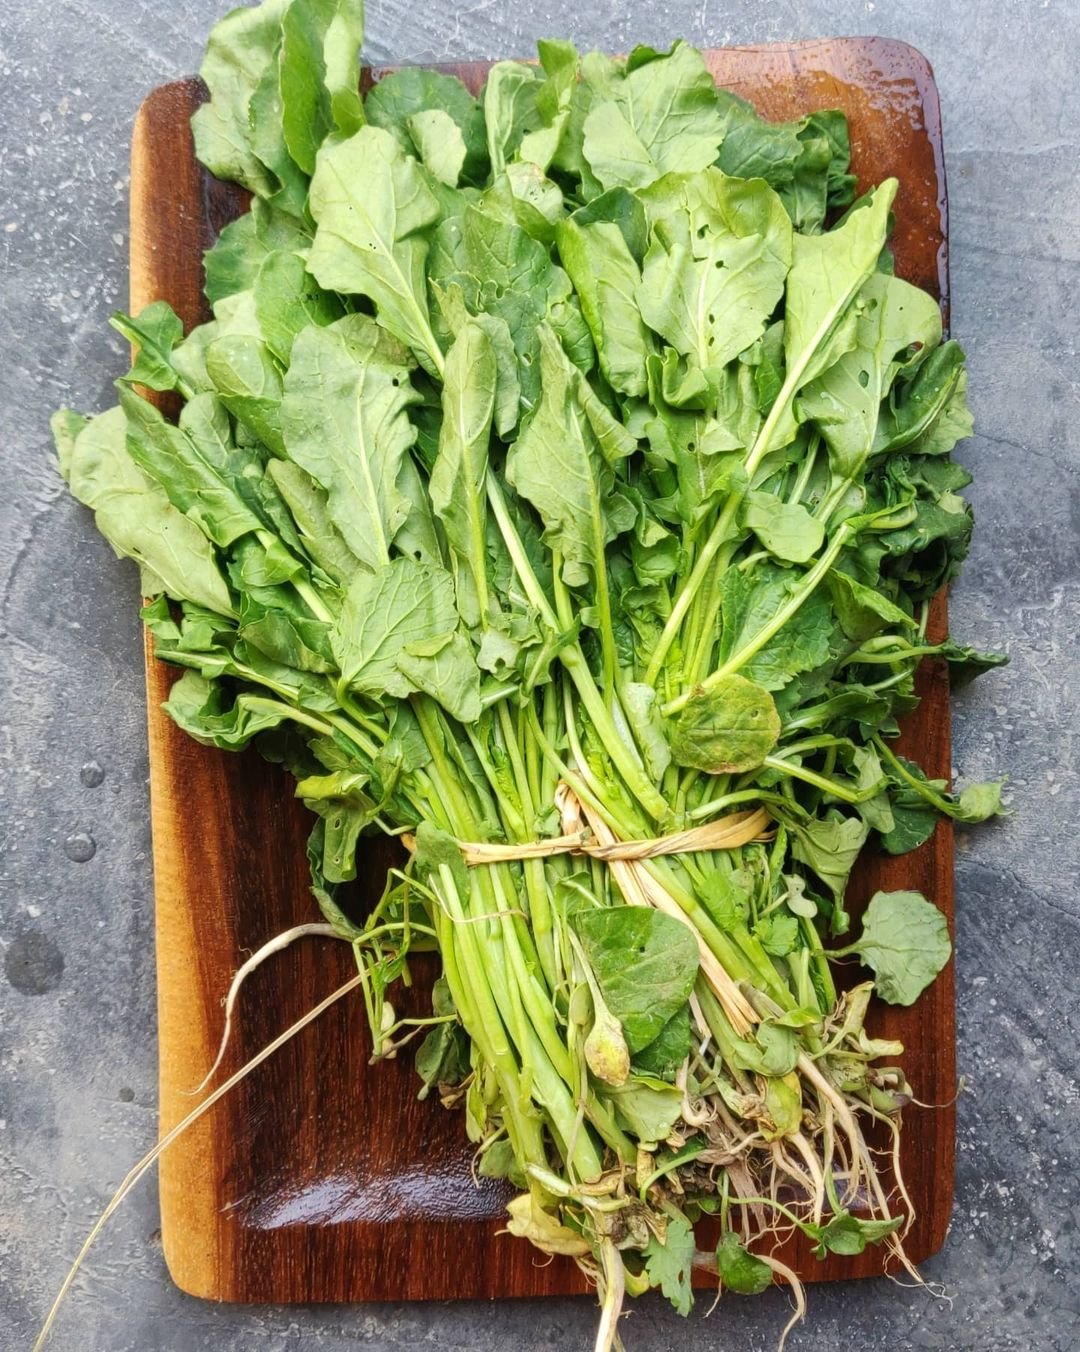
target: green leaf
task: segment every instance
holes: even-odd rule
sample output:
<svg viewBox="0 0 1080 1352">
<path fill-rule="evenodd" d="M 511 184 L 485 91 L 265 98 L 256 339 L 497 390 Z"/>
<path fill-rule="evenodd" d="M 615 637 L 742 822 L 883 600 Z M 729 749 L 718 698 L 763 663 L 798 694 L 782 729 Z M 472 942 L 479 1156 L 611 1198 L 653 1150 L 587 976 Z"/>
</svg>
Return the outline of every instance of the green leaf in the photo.
<svg viewBox="0 0 1080 1352">
<path fill-rule="evenodd" d="M 481 710 L 480 693 L 480 674 L 471 644 L 461 633 L 455 632 L 434 653 L 413 653 L 407 648 L 397 658 L 397 668 L 416 689 L 429 694 L 462 723 L 473 723 L 479 718 Z"/>
<path fill-rule="evenodd" d="M 306 328 L 294 343 L 291 366 L 286 374 L 281 414 L 285 442 L 290 458 L 303 468 L 327 494 L 327 513 L 352 553 L 372 570 L 388 563 L 391 547 L 409 515 L 409 502 L 400 486 L 401 471 L 416 434 L 406 411 L 421 398 L 410 382 L 410 365 L 406 353 L 364 316 L 352 315 L 329 328 Z"/>
<path fill-rule="evenodd" d="M 647 418 L 643 429 L 657 458 L 672 465 L 675 477 L 675 491 L 671 506 L 675 519 L 693 527 L 707 516 L 724 494 L 746 488 L 742 438 L 710 413 L 671 406 L 664 392 L 665 365 L 655 356 L 648 359 L 649 396 L 653 414 Z"/>
<path fill-rule="evenodd" d="M 775 956 L 782 957 L 792 952 L 797 944 L 799 936 L 799 926 L 796 917 L 778 912 L 773 912 L 758 921 L 753 930 L 755 936 L 767 952 Z"/>
<path fill-rule="evenodd" d="M 282 380 L 280 367 L 266 343 L 259 320 L 254 289 L 223 298 L 216 307 L 214 323 L 208 326 L 203 354 L 206 376 L 213 390 L 237 420 L 243 424 L 250 441 L 260 442 L 279 455 L 284 454 L 280 422 Z"/>
<path fill-rule="evenodd" d="M 270 253 L 278 251 L 293 252 L 310 247 L 311 236 L 300 222 L 260 198 L 255 198 L 249 211 L 224 227 L 213 246 L 204 255 L 205 293 L 212 306 L 225 297 L 253 288 L 262 263 Z"/>
<path fill-rule="evenodd" d="M 620 698 L 650 778 L 658 783 L 672 760 L 672 752 L 665 733 L 654 687 L 638 682 L 625 682 L 620 689 Z"/>
<path fill-rule="evenodd" d="M 578 912 L 570 919 L 607 1005 L 623 1027 L 630 1053 L 634 1055 L 657 1037 L 664 1026 L 688 1000 L 698 969 L 698 948 L 691 929 L 680 921 L 656 910 L 627 906 L 617 906 Z"/>
<path fill-rule="evenodd" d="M 902 1215 L 886 1220 L 865 1220 L 856 1217 L 847 1212 L 841 1212 L 833 1217 L 818 1233 L 818 1241 L 814 1248 L 815 1255 L 823 1259 L 828 1252 L 849 1256 L 861 1253 L 865 1250 L 867 1243 L 876 1243 L 900 1228 L 905 1219 Z"/>
<path fill-rule="evenodd" d="M 333 669 L 334 659 L 325 622 L 311 617 L 305 606 L 291 589 L 279 586 L 261 586 L 251 579 L 244 580 L 235 565 L 229 570 L 238 589 L 242 588 L 239 634 L 247 643 L 284 667 L 307 672 L 325 673 Z"/>
<path fill-rule="evenodd" d="M 347 590 L 339 617 L 329 637 L 343 677 L 353 688 L 376 697 L 388 695 L 403 697 L 415 689 L 415 684 L 403 674 L 398 664 L 409 646 L 451 636 L 458 625 L 452 578 L 447 572 L 407 557 L 398 557 L 372 573 L 358 573 Z"/>
<path fill-rule="evenodd" d="M 958 343 L 950 340 L 937 347 L 917 369 L 913 378 L 894 391 L 880 419 L 874 445 L 875 455 L 910 448 L 913 454 L 944 455 L 951 451 L 958 441 L 970 435 L 973 429 L 973 420 L 966 402 L 967 375 L 964 365 L 964 355 Z"/>
<path fill-rule="evenodd" d="M 633 1059 L 633 1066 L 635 1070 L 666 1080 L 672 1080 L 689 1055 L 692 1041 L 689 1004 L 672 1016 L 653 1040 L 637 1052 Z"/>
<path fill-rule="evenodd" d="M 877 588 L 866 586 L 847 574 L 833 569 L 829 576 L 828 582 L 839 623 L 846 636 L 856 643 L 861 643 L 890 626 L 910 630 L 916 627 L 914 620 L 891 601 Z"/>
<path fill-rule="evenodd" d="M 202 744 L 229 750 L 241 750 L 258 733 L 278 726 L 290 713 L 286 705 L 251 694 L 241 694 L 230 704 L 230 696 L 218 682 L 207 680 L 194 670 L 187 670 L 172 686 L 168 700 L 161 707 L 182 730 Z"/>
<path fill-rule="evenodd" d="M 546 77 L 535 95 L 535 120 L 540 124 L 523 135 L 519 151 L 522 160 L 533 163 L 545 173 L 558 152 L 568 128 L 578 81 L 579 54 L 571 42 L 558 40 L 542 39 L 537 43 L 540 62 Z"/>
<path fill-rule="evenodd" d="M 857 313 L 852 306 L 863 284 L 873 274 L 886 237 L 890 209 L 897 190 L 896 179 L 887 179 L 857 204 L 834 230 L 822 235 L 806 236 L 796 233 L 793 237 L 792 265 L 786 280 L 783 342 L 785 363 L 785 382 L 770 415 L 771 431 L 769 446 L 783 446 L 794 436 L 795 426 L 788 410 L 797 392 L 854 347 L 857 339 Z"/>
<path fill-rule="evenodd" d="M 176 389 L 183 383 L 173 364 L 172 352 L 183 337 L 183 324 L 166 301 L 158 301 L 146 306 L 135 319 L 121 312 L 115 313 L 110 320 L 111 325 L 138 349 L 131 369 L 124 378 L 126 383 L 143 385 L 158 392 Z"/>
<path fill-rule="evenodd" d="M 221 547 L 227 547 L 244 534 L 261 530 L 263 523 L 246 498 L 243 468 L 251 459 L 224 440 L 224 430 L 212 413 L 217 402 L 211 394 L 198 395 L 185 406 L 179 427 L 167 422 L 156 408 L 129 389 L 120 388 L 120 403 L 127 420 L 129 453 L 139 468 L 159 482 L 173 504 L 195 523 L 208 538 Z"/>
<path fill-rule="evenodd" d="M 681 1116 L 683 1092 L 661 1080 L 632 1074 L 625 1084 L 618 1086 L 605 1086 L 599 1092 L 601 1097 L 613 1105 L 620 1120 L 646 1150 L 667 1139 Z"/>
<path fill-rule="evenodd" d="M 829 888 L 839 907 L 842 901 L 850 873 L 868 835 L 869 827 L 859 818 L 831 815 L 801 823 L 792 823 L 792 852 L 795 858 L 806 864 Z"/>
<path fill-rule="evenodd" d="M 360 833 L 374 820 L 382 805 L 376 801 L 368 790 L 368 776 L 354 771 L 337 771 L 326 775 L 309 776 L 298 781 L 295 794 L 311 810 L 317 813 L 324 821 L 321 864 L 322 873 L 327 881 L 334 884 L 350 881 L 356 876 L 356 851 Z"/>
<path fill-rule="evenodd" d="M 489 71 L 482 97 L 482 102 L 487 131 L 487 147 L 493 176 L 498 175 L 520 148 L 527 131 L 539 129 L 543 121 L 537 111 L 537 99 L 544 82 L 542 74 L 533 66 L 511 61 L 502 61 L 494 64 Z"/>
<path fill-rule="evenodd" d="M 614 70 L 603 97 L 594 96 L 584 123 L 584 156 L 602 187 L 644 188 L 669 172 L 688 173 L 703 170 L 715 160 L 723 134 L 723 121 L 717 105 L 715 84 L 697 50 L 680 41 L 675 43 L 670 52 L 632 67 L 628 62 L 625 73 Z"/>
<path fill-rule="evenodd" d="M 906 853 L 925 843 L 933 833 L 941 814 L 922 797 L 905 785 L 901 786 L 890 794 L 890 807 L 893 824 L 891 829 L 881 834 L 880 841 L 882 848 L 889 854 L 898 855 Z"/>
<path fill-rule="evenodd" d="M 409 134 L 425 167 L 436 179 L 450 187 L 456 187 L 467 156 L 467 148 L 461 130 L 449 114 L 440 109 L 429 109 L 410 115 L 406 123 Z"/>
<path fill-rule="evenodd" d="M 252 145 L 255 154 L 272 174 L 278 186 L 269 198 L 278 209 L 302 221 L 304 217 L 308 192 L 308 176 L 297 164 L 287 146 L 283 124 L 283 95 L 281 77 L 282 40 L 279 33 L 273 61 L 266 66 L 251 97 L 249 111 Z M 293 4 L 310 2 L 310 0 L 292 0 Z"/>
<path fill-rule="evenodd" d="M 750 875 L 743 870 L 735 870 L 729 874 L 720 866 L 706 874 L 696 892 L 717 927 L 726 932 L 733 932 L 743 927 L 749 914 L 753 884 Z"/>
<path fill-rule="evenodd" d="M 309 176 L 314 172 L 318 148 L 332 132 L 338 131 L 347 136 L 358 130 L 365 121 L 359 90 L 359 58 L 364 32 L 364 0 L 292 0 L 282 21 L 282 45 L 279 63 L 282 129 L 288 152 L 299 167 Z"/>
<path fill-rule="evenodd" d="M 601 370 L 613 388 L 631 397 L 646 393 L 646 362 L 651 344 L 636 298 L 642 275 L 618 224 L 593 217 L 586 223 L 581 222 L 584 209 L 558 225 L 556 238 L 560 259 L 573 282 L 594 341 Z"/>
<path fill-rule="evenodd" d="M 175 599 L 187 599 L 227 617 L 234 613 L 233 601 L 210 542 L 194 522 L 173 506 L 163 489 L 134 462 L 127 446 L 127 420 L 121 408 L 114 408 L 89 422 L 64 409 L 51 421 L 62 473 L 75 497 L 95 512 L 95 524 L 119 556 L 132 558 L 156 581 L 151 590 L 162 590 Z"/>
<path fill-rule="evenodd" d="M 486 179 L 489 167 L 483 113 L 477 101 L 456 77 L 419 67 L 406 67 L 381 78 L 366 95 L 366 110 L 369 123 L 391 132 L 407 153 L 417 153 L 419 149 L 409 130 L 409 117 L 437 109 L 448 114 L 460 130 L 467 152 L 463 173 L 468 182 L 481 183 Z"/>
<path fill-rule="evenodd" d="M 1001 798 L 1005 780 L 980 783 L 968 786 L 960 794 L 953 815 L 954 819 L 961 822 L 972 824 L 981 822 L 993 816 L 1004 814 Z"/>
<path fill-rule="evenodd" d="M 439 216 L 438 204 L 417 162 L 405 154 L 393 136 L 379 127 L 365 126 L 347 140 L 326 144 L 320 149 L 311 185 L 310 208 L 318 226 L 308 262 L 308 269 L 326 289 L 369 297 L 375 303 L 379 322 L 395 337 L 412 348 L 426 369 L 436 374 L 442 368 L 442 356 L 430 326 L 425 273 L 428 246 L 425 231 Z"/>
<path fill-rule="evenodd" d="M 303 548 L 312 561 L 337 583 L 346 583 L 357 569 L 358 561 L 331 520 L 327 506 L 327 495 L 301 467 L 291 461 L 270 460 L 267 471 L 288 507 L 300 535 Z"/>
<path fill-rule="evenodd" d="M 672 754 L 677 764 L 714 774 L 740 773 L 758 767 L 779 739 L 781 723 L 774 701 L 765 689 L 737 674 L 724 677 L 709 689 L 695 691 L 677 716 L 669 734 Z"/>
<path fill-rule="evenodd" d="M 767 1116 L 772 1126 L 763 1126 L 763 1135 L 766 1140 L 776 1140 L 799 1134 L 802 1128 L 803 1119 L 802 1087 L 799 1075 L 792 1071 L 782 1076 L 772 1076 L 766 1080 L 764 1097 Z"/>
<path fill-rule="evenodd" d="M 266 0 L 255 8 L 236 8 L 211 29 L 205 57 L 199 72 L 210 92 L 210 101 L 199 108 L 191 120 L 198 159 L 220 179 L 240 183 L 259 196 L 270 197 L 279 187 L 277 178 L 260 159 L 255 150 L 251 104 L 261 82 L 268 76 L 276 81 L 281 22 L 291 0 Z"/>
<path fill-rule="evenodd" d="M 790 621 L 741 668 L 743 675 L 770 691 L 781 690 L 795 675 L 818 668 L 829 659 L 836 622 L 830 606 L 819 589 L 808 599 Z M 731 568 L 725 573 L 721 589 L 722 626 L 718 654 L 720 661 L 724 663 L 756 637 L 798 584 L 801 576 L 797 571 L 781 568 L 768 561 L 747 569 Z"/>
<path fill-rule="evenodd" d="M 482 1152 L 476 1171 L 482 1177 L 508 1180 L 516 1187 L 527 1190 L 528 1180 L 517 1159 L 511 1142 L 506 1137 L 495 1141 Z"/>
<path fill-rule="evenodd" d="M 726 90 L 718 90 L 717 98 L 724 117 L 724 137 L 716 163 L 724 172 L 742 178 L 763 178 L 777 191 L 797 230 L 807 235 L 818 232 L 829 209 L 850 204 L 855 180 L 848 172 L 850 153 L 845 115 L 835 110 L 818 111 L 798 121 L 777 124 L 760 118 L 749 104 Z"/>
<path fill-rule="evenodd" d="M 448 353 L 442 399 L 443 417 L 437 457 L 431 472 L 429 490 L 433 510 L 442 523 L 453 555 L 458 582 L 458 600 L 466 625 L 477 626 L 486 616 L 490 595 L 487 573 L 487 513 L 486 482 L 490 436 L 497 395 L 498 369 L 495 351 L 484 327 L 474 320 L 465 319 Z"/>
<path fill-rule="evenodd" d="M 880 892 L 874 894 L 864 914 L 862 934 L 858 941 L 843 951 L 856 953 L 875 973 L 874 988 L 881 998 L 892 1004 L 911 1005 L 947 964 L 952 952 L 947 920 L 940 910 L 916 891 Z"/>
<path fill-rule="evenodd" d="M 480 328 L 490 344 L 496 370 L 493 422 L 497 432 L 504 438 L 517 424 L 521 399 L 521 389 L 518 377 L 518 361 L 509 327 L 505 319 L 486 313 L 471 315 L 467 308 L 459 285 L 453 282 L 445 292 L 438 284 L 432 284 L 444 320 L 454 339 L 467 324 Z"/>
<path fill-rule="evenodd" d="M 541 401 L 507 455 L 506 477 L 515 490 L 536 508 L 545 524 L 544 541 L 553 550 L 558 550 L 564 561 L 563 576 L 569 585 L 583 585 L 603 566 L 605 545 L 633 526 L 635 515 L 631 502 L 616 492 L 614 474 L 605 449 L 612 446 L 608 425 L 592 405 L 582 375 L 570 362 L 553 332 L 545 325 L 541 330 Z M 634 446 L 632 439 L 613 447 L 616 458 L 626 455 Z"/>
<path fill-rule="evenodd" d="M 507 222 L 516 224 L 532 238 L 547 247 L 555 240 L 556 228 L 566 215 L 562 190 L 532 162 L 515 162 L 508 165 L 477 203 L 478 208 Z"/>
<path fill-rule="evenodd" d="M 468 204 L 459 218 L 445 218 L 433 236 L 430 275 L 433 285 L 446 292 L 457 286 L 470 313 L 488 315 L 507 324 L 516 354 L 521 395 L 526 408 L 535 405 L 540 395 L 540 330 L 548 324 L 558 333 L 574 363 L 586 370 L 593 360 L 590 333 L 572 297 L 571 281 L 563 270 L 553 264 L 548 250 L 516 223 Z"/>
<path fill-rule="evenodd" d="M 736 1235 L 728 1231 L 722 1238 L 716 1250 L 717 1266 L 721 1285 L 743 1295 L 759 1295 L 772 1284 L 774 1274 L 769 1265 L 748 1252 Z"/>
<path fill-rule="evenodd" d="M 444 1084 L 457 1085 L 469 1074 L 469 1043 L 464 1028 L 456 1021 L 434 1025 L 421 1043 L 415 1056 L 415 1066 L 423 1084 L 417 1098 L 425 1099 L 432 1087 Z M 457 1013 L 446 978 L 442 975 L 435 981 L 432 993 L 432 1012 L 439 1017 Z M 506 1177 L 515 1161 L 511 1158 L 499 1172 L 491 1172 L 498 1156 L 497 1147 L 508 1142 L 497 1142 L 482 1154 L 478 1172 L 486 1177 Z"/>
<path fill-rule="evenodd" d="M 920 357 L 941 342 L 941 316 L 938 304 L 928 293 L 896 277 L 875 273 L 863 285 L 855 301 L 854 345 L 800 393 L 797 406 L 800 417 L 814 422 L 827 443 L 832 470 L 840 477 L 855 478 L 874 446 L 882 403 L 902 365 L 902 354 L 913 346 Z"/>
<path fill-rule="evenodd" d="M 414 855 L 415 865 L 421 878 L 437 875 L 440 869 L 445 868 L 449 870 L 459 891 L 464 895 L 468 893 L 469 887 L 467 868 L 463 859 L 460 846 L 454 838 L 429 821 L 421 821 L 417 827 L 415 835 L 416 847 Z"/>
<path fill-rule="evenodd" d="M 301 331 L 310 326 L 327 326 L 340 319 L 345 311 L 337 297 L 321 289 L 307 270 L 302 258 L 294 252 L 277 250 L 266 254 L 253 283 L 255 313 L 259 328 L 271 353 L 284 365 L 288 365 L 294 341 Z"/>
<path fill-rule="evenodd" d="M 684 1217 L 676 1215 L 668 1218 L 663 1243 L 652 1235 L 645 1250 L 646 1269 L 652 1286 L 659 1287 L 679 1314 L 688 1317 L 693 1305 L 692 1282 L 692 1268 L 696 1247 L 693 1229 Z"/>
<path fill-rule="evenodd" d="M 673 189 L 661 221 L 656 225 L 644 265 L 638 298 L 644 320 L 715 383 L 720 369 L 760 338 L 782 295 L 793 251 L 791 224 L 777 197 L 763 182 L 730 179 L 715 169 L 709 169 Z"/>
<path fill-rule="evenodd" d="M 807 563 L 817 553 L 824 541 L 824 530 L 820 521 L 813 517 L 800 503 L 784 503 L 771 493 L 751 492 L 746 495 L 742 515 L 743 525 L 754 532 L 761 544 L 780 560 L 796 563 Z"/>
</svg>

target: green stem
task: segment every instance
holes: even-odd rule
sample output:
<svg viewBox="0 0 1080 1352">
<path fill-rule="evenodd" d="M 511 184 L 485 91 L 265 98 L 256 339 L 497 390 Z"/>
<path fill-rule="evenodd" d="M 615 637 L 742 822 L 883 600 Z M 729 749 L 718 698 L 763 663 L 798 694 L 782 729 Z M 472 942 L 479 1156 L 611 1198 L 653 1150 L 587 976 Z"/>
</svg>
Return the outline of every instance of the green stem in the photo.
<svg viewBox="0 0 1080 1352">
<path fill-rule="evenodd" d="M 727 676 L 736 672 L 761 650 L 800 609 L 832 567 L 847 541 L 849 528 L 841 524 L 827 548 L 786 601 L 775 613 L 771 620 L 750 640 L 702 682 L 700 688 L 711 689 Z M 695 692 L 696 688 L 687 691 L 664 706 L 663 713 L 669 716 L 683 708 Z"/>
<path fill-rule="evenodd" d="M 247 707 L 267 712 L 279 713 L 323 735 L 330 735 L 332 730 L 329 724 L 284 701 L 249 695 L 245 697 Z"/>
<path fill-rule="evenodd" d="M 731 533 L 741 499 L 740 495 L 731 497 L 703 545 L 689 577 L 677 596 L 646 670 L 644 682 L 655 686 L 670 649 L 682 626 L 684 618 L 702 583 L 709 574 L 716 555 Z"/>
<path fill-rule="evenodd" d="M 957 818 L 957 805 L 949 800 L 932 788 L 929 784 L 910 772 L 880 737 L 873 737 L 872 743 L 895 774 L 913 790 L 944 815 L 951 818 Z"/>
<path fill-rule="evenodd" d="M 669 814 L 669 806 L 637 762 L 633 751 L 620 736 L 589 670 L 580 646 L 575 642 L 561 649 L 559 657 L 577 689 L 582 702 L 615 767 L 630 791 L 654 821 L 663 821 Z M 560 622 L 532 569 L 493 473 L 488 475 L 488 498 L 518 577 L 529 599 L 539 612 L 545 624 L 556 633 L 561 632 Z"/>
<path fill-rule="evenodd" d="M 839 782 L 800 765 L 795 764 L 777 756 L 766 756 L 763 763 L 768 768 L 810 784 L 828 794 L 850 804 L 855 805 L 869 801 L 880 792 L 880 786 L 876 786 L 871 790 L 851 790 Z"/>
<path fill-rule="evenodd" d="M 744 803 L 757 801 L 787 806 L 786 799 L 765 789 L 746 789 L 733 792 L 708 801 L 691 810 L 687 815 L 691 821 L 701 821 L 712 817 L 726 809 Z"/>
<path fill-rule="evenodd" d="M 788 499 L 789 504 L 800 504 L 811 477 L 822 442 L 820 435 L 814 434 L 811 439 L 807 452 Z"/>
</svg>

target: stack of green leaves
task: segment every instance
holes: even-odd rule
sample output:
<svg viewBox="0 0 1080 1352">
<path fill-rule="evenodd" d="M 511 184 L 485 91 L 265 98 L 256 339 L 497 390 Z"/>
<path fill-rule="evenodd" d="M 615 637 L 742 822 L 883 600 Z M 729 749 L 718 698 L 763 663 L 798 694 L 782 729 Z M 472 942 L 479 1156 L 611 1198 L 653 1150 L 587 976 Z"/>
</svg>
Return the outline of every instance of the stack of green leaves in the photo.
<svg viewBox="0 0 1080 1352">
<path fill-rule="evenodd" d="M 495 64 L 479 100 L 449 75 L 403 69 L 359 96 L 360 1 L 272 0 L 231 14 L 213 31 L 202 72 L 211 97 L 193 120 L 199 158 L 215 174 L 251 190 L 251 210 L 225 229 L 204 262 L 213 319 L 188 334 L 164 301 L 114 322 L 138 349 L 115 408 L 89 421 L 65 410 L 54 419 L 62 472 L 117 552 L 139 562 L 157 657 L 186 668 L 165 709 L 198 741 L 284 761 L 316 819 L 309 850 L 315 898 L 358 955 L 377 1055 L 418 1036 L 422 1085 L 461 1110 L 483 1174 L 512 1180 L 511 1230 L 577 1260 L 600 1281 L 607 1345 L 622 1294 L 656 1286 L 687 1312 L 696 1218 L 714 1213 L 724 1237 L 711 1259 L 724 1286 L 756 1292 L 783 1271 L 763 1250 L 776 1230 L 798 1227 L 825 1253 L 900 1242 L 910 1218 L 863 1136 L 871 1122 L 895 1133 L 907 1094 L 898 1047 L 864 1032 L 870 981 L 839 997 L 829 958 L 858 954 L 882 999 L 911 1004 L 950 956 L 945 917 L 915 892 L 875 895 L 858 940 L 827 954 L 823 941 L 849 930 L 844 887 L 866 841 L 898 854 L 925 842 L 940 814 L 974 822 L 1000 810 L 999 784 L 953 793 L 891 749 L 923 656 L 941 654 L 963 680 L 999 659 L 927 639 L 928 603 L 964 559 L 972 524 L 952 446 L 970 430 L 963 357 L 931 297 L 894 275 L 887 244 L 894 180 L 855 200 L 844 117 L 832 111 L 771 125 L 715 84 L 693 47 L 638 48 L 622 62 L 544 41 L 538 65 Z M 609 864 L 566 854 L 466 864 L 460 842 L 542 843 L 585 823 L 596 839 L 645 840 L 764 808 L 770 830 L 736 847 Z M 370 831 L 412 835 L 415 853 L 364 921 L 349 920 L 339 897 Z M 398 1019 L 386 994 L 417 948 L 436 949 L 443 969 L 426 1020 Z M 178 395 L 179 421 L 166 419 L 139 388 Z"/>
</svg>

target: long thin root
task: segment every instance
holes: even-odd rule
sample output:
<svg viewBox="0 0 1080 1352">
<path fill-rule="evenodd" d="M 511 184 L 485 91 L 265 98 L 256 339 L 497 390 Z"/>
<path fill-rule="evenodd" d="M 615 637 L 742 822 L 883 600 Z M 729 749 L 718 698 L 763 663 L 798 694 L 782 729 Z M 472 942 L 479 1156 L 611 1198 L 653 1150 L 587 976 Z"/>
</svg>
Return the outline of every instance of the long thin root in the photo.
<svg viewBox="0 0 1080 1352">
<path fill-rule="evenodd" d="M 310 923 L 297 926 L 283 932 L 266 943 L 246 960 L 234 976 L 224 1002 L 225 1020 L 222 1036 L 215 1060 L 199 1085 L 184 1093 L 193 1097 L 201 1093 L 212 1079 L 221 1064 L 230 1041 L 233 1011 L 241 988 L 245 980 L 267 959 L 286 948 L 299 939 L 306 937 L 343 938 L 331 925 L 322 923 Z"/>
</svg>

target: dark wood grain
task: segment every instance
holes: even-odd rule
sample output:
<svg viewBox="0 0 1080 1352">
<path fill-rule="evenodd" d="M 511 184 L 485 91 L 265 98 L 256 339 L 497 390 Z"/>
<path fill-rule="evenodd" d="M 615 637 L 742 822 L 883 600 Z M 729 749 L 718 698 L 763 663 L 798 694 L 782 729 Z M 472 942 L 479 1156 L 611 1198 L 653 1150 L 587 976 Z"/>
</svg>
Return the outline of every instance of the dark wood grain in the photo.
<svg viewBox="0 0 1080 1352">
<path fill-rule="evenodd" d="M 582 1291 L 584 1282 L 570 1262 L 541 1263 L 528 1245 L 500 1233 L 505 1195 L 497 1184 L 473 1185 L 462 1121 L 432 1100 L 420 1103 L 409 1059 L 371 1067 L 359 1000 L 342 1002 L 273 1057 L 166 1153 L 159 1166 L 163 1239 L 171 1275 L 185 1291 L 208 1298 L 255 1302 L 522 1296 Z M 205 750 L 178 731 L 159 709 L 175 674 L 147 650 L 147 678 L 158 954 L 161 1127 L 165 1132 L 189 1110 L 221 1033 L 221 999 L 244 956 L 283 929 L 313 917 L 304 851 L 309 819 L 293 799 L 288 777 L 256 757 Z M 946 204 L 937 95 L 929 65 L 913 48 L 884 39 L 852 39 L 707 52 L 716 81 L 752 100 L 767 117 L 789 118 L 816 108 L 841 107 L 850 118 L 854 168 L 863 187 L 893 173 L 901 181 L 895 242 L 897 272 L 947 300 Z M 132 181 L 131 306 L 166 298 L 189 327 L 206 318 L 200 257 L 223 225 L 245 208 L 244 195 L 204 174 L 194 162 L 188 122 L 204 91 L 196 80 L 159 88 L 142 106 L 134 131 Z M 305 940 L 255 973 L 244 992 L 225 1072 L 237 1067 L 355 971 L 346 946 Z M 906 1113 L 902 1162 L 918 1215 L 908 1248 L 918 1261 L 942 1244 L 953 1199 L 954 1112 L 946 1106 Z M 953 971 L 951 964 L 913 1010 L 875 1008 L 872 1030 L 905 1042 L 907 1074 L 923 1102 L 949 1104 L 955 1092 Z M 943 823 L 926 846 L 900 859 L 868 858 L 860 864 L 850 892 L 856 910 L 877 887 L 922 889 L 952 917 L 952 842 Z M 919 680 L 924 702 L 908 722 L 905 740 L 932 776 L 949 776 L 948 678 L 939 665 L 926 664 Z M 809 1280 L 880 1273 L 882 1250 L 818 1263 L 799 1243 L 783 1255 Z M 380 892 L 390 848 L 365 844 L 360 886 L 372 897 Z M 448 67 L 476 90 L 488 63 Z M 944 630 L 944 598 L 935 607 L 934 625 Z"/>
</svg>

